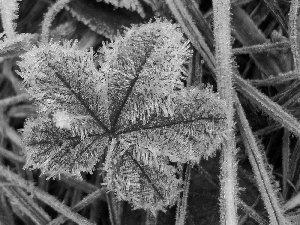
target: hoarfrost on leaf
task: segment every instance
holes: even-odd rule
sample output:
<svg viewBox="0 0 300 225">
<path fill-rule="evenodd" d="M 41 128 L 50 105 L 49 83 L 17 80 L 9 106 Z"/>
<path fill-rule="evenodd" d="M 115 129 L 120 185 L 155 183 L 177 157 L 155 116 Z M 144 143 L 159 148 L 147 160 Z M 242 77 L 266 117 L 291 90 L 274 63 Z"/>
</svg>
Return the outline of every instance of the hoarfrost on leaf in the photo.
<svg viewBox="0 0 300 225">
<path fill-rule="evenodd" d="M 80 172 L 91 172 L 103 153 L 107 154 L 104 169 L 106 173 L 105 182 L 109 189 L 117 194 L 120 199 L 129 201 L 137 208 L 149 209 L 153 212 L 164 209 L 169 205 L 174 204 L 181 189 L 181 180 L 176 177 L 180 163 L 198 163 L 201 158 L 206 158 L 214 154 L 224 141 L 225 119 L 225 102 L 209 88 L 185 88 L 180 80 L 184 72 L 183 65 L 191 55 L 188 44 L 178 26 L 167 21 L 158 19 L 153 22 L 128 29 L 125 35 L 118 38 L 112 43 L 102 47 L 103 57 L 99 70 L 95 68 L 93 52 L 79 50 L 77 44 L 72 42 L 59 43 L 53 42 L 41 44 L 22 56 L 19 73 L 24 79 L 25 87 L 38 105 L 39 117 L 28 119 L 25 125 L 23 138 L 27 160 L 25 167 L 37 168 L 53 177 L 61 173 L 80 176 Z M 169 164 L 170 161 L 178 165 L 177 169 Z"/>
</svg>

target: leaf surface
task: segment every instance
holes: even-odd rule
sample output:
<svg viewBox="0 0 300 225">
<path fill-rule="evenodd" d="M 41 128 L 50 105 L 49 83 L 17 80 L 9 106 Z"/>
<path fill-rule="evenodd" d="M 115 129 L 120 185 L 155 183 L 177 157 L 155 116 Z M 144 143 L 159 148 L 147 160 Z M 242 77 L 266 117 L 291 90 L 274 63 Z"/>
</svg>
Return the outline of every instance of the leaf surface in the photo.
<svg viewBox="0 0 300 225">
<path fill-rule="evenodd" d="M 95 68 L 93 51 L 80 51 L 76 44 L 69 42 L 61 44 L 57 43 L 41 44 L 24 55 L 19 65 L 21 70 L 19 74 L 24 78 L 25 86 L 39 107 L 39 116 L 28 120 L 25 125 L 24 140 L 27 157 L 26 167 L 38 168 L 52 176 L 63 174 L 79 176 L 82 171 L 90 172 L 103 153 L 107 156 L 104 168 L 107 173 L 107 182 L 109 187 L 125 200 L 132 202 L 137 207 L 147 208 L 153 211 L 174 203 L 177 195 L 179 182 L 176 176 L 176 170 L 167 162 L 182 163 L 189 162 L 198 163 L 201 158 L 206 158 L 214 154 L 224 141 L 225 119 L 225 101 L 220 99 L 218 94 L 207 87 L 195 88 L 185 88 L 180 80 L 185 71 L 183 65 L 190 56 L 188 45 L 178 27 L 166 21 L 158 20 L 157 21 L 128 29 L 126 34 L 102 49 L 103 61 L 99 70 Z M 132 191 L 131 183 L 139 187 L 137 191 Z M 125 175 L 125 171 L 131 171 Z"/>
<path fill-rule="evenodd" d="M 83 139 L 80 136 L 72 134 L 71 130 L 58 128 L 51 119 L 39 117 L 35 119 L 32 118 L 27 120 L 25 125 L 24 132 L 23 141 L 26 147 L 25 148 L 27 161 L 24 167 L 41 168 L 42 173 L 46 173 L 50 176 L 54 176 L 61 173 L 80 178 L 80 171 L 92 172 L 94 166 L 103 152 L 104 148 L 107 144 L 108 138 L 95 133 L 90 133 L 91 136 Z"/>
</svg>

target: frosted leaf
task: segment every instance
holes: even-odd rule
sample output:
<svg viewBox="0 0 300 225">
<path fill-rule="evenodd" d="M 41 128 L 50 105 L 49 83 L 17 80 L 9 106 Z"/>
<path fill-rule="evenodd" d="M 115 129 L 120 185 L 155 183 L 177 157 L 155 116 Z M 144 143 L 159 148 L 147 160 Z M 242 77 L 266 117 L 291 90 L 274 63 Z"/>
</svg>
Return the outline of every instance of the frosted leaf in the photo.
<svg viewBox="0 0 300 225">
<path fill-rule="evenodd" d="M 107 172 L 106 183 L 109 189 L 117 193 L 118 198 L 131 202 L 135 208 L 143 208 L 155 212 L 175 203 L 180 189 L 181 181 L 176 178 L 177 169 L 168 164 L 170 160 L 179 164 L 187 162 L 196 163 L 202 158 L 212 156 L 224 141 L 225 119 L 225 102 L 209 88 L 199 89 L 195 88 L 185 89 L 180 80 L 184 70 L 182 66 L 190 56 L 188 45 L 178 27 L 165 20 L 157 20 L 150 23 L 128 29 L 124 36 L 118 37 L 115 42 L 102 47 L 103 61 L 99 70 L 94 67 L 94 52 L 79 50 L 76 43 L 68 42 L 62 44 L 53 42 L 34 47 L 21 58 L 19 74 L 24 78 L 25 87 L 38 105 L 39 119 L 30 119 L 26 122 L 23 136 L 27 158 L 26 167 L 38 168 L 52 176 L 62 173 L 79 176 L 81 171 L 91 172 L 103 153 L 107 153 L 104 168 Z M 108 151 L 103 149 L 109 147 Z"/>
</svg>

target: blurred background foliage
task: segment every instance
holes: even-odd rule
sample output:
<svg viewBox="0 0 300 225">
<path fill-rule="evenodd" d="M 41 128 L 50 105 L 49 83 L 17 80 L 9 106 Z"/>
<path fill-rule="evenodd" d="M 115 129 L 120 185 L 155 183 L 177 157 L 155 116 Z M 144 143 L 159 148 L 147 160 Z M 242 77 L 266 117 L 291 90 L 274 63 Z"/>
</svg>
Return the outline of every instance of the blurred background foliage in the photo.
<svg viewBox="0 0 300 225">
<path fill-rule="evenodd" d="M 294 66 L 288 36 L 288 15 L 290 8 L 290 0 L 232 0 L 232 45 L 237 68 L 242 77 L 257 87 L 261 92 L 280 105 L 288 112 L 299 120 L 299 84 L 297 77 L 284 74 L 292 70 Z M 0 83 L 0 163 L 26 180 L 34 182 L 38 188 L 54 196 L 71 209 L 81 200 L 98 189 L 102 179 L 98 170 L 91 174 L 83 174 L 84 180 L 78 181 L 63 177 L 59 180 L 49 180 L 37 170 L 31 171 L 21 169 L 25 162 L 19 130 L 23 128 L 26 117 L 36 115 L 35 107 L 21 87 L 22 80 L 15 71 L 19 69 L 16 64 L 22 51 L 18 43 L 14 45 L 1 47 Z M 92 48 L 96 51 L 101 47 L 103 42 L 109 42 L 131 25 L 147 22 L 154 17 L 164 17 L 176 22 L 166 2 L 158 0 L 73 0 L 56 15 L 52 23 L 50 36 L 55 40 L 70 39 L 78 39 L 82 48 Z M 299 221 L 299 200 L 296 198 L 300 188 L 300 142 L 298 137 L 288 133 L 282 126 L 241 95 L 240 99 L 251 127 L 262 148 L 269 163 L 273 168 L 272 173 L 282 191 L 280 198 L 291 205 L 289 215 L 294 221 Z M 220 158 L 218 153 L 215 157 L 200 162 L 200 166 L 192 168 L 186 220 L 187 225 L 219 224 L 219 176 Z M 58 216 L 58 212 L 30 193 L 0 175 L 0 223 L 5 225 L 24 224 L 47 224 Z M 251 169 L 240 134 L 237 128 L 236 133 L 238 152 L 238 181 L 240 189 L 239 196 L 241 200 L 238 211 L 240 218 L 239 224 L 267 224 L 267 214 Z M 16 21 L 17 25 L 16 33 L 40 34 L 42 21 L 47 10 L 55 2 L 50 0 L 21 0 L 19 7 L 19 17 Z M 128 203 L 123 202 L 122 224 L 134 225 L 145 224 L 175 224 L 176 206 L 169 209 L 166 213 L 160 212 L 155 223 L 146 211 L 138 210 L 133 211 Z M 194 47 L 192 60 L 186 67 L 189 72 L 186 80 L 181 80 L 187 86 L 195 86 L 201 83 L 214 85 L 216 91 L 216 83 L 209 68 L 198 51 Z M 102 192 L 96 196 L 90 204 L 78 211 L 80 215 L 99 225 L 109 225 L 110 221 L 106 194 Z M 190 12 L 201 12 L 207 24 L 207 29 L 212 29 L 212 2 L 208 0 L 191 0 L 183 2 L 188 5 Z M 206 40 L 209 47 L 213 48 L 214 42 L 210 32 L 205 32 Z M 273 44 L 278 42 L 278 46 L 267 48 L 266 43 Z M 36 43 L 40 36 L 31 39 L 31 43 Z M 77 224 L 67 220 L 64 224 Z M 257 46 L 255 48 L 245 48 L 249 46 Z M 201 22 L 193 21 L 200 26 Z M 284 152 L 288 152 L 287 157 Z"/>
</svg>

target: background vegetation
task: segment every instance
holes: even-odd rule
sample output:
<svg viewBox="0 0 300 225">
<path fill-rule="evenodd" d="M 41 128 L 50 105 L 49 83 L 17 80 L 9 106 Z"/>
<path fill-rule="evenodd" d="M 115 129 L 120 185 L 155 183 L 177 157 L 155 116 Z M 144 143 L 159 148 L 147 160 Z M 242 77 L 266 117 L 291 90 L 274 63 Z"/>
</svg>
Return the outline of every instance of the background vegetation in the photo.
<svg viewBox="0 0 300 225">
<path fill-rule="evenodd" d="M 1 68 L 0 85 L 0 223 L 5 225 L 22 224 L 114 224 L 158 224 L 260 224 L 299 224 L 300 186 L 300 167 L 299 80 L 298 0 L 231 0 L 230 15 L 225 1 L 221 1 L 179 0 L 160 1 L 156 0 L 86 0 L 58 1 L 65 4 L 52 6 L 56 3 L 50 0 L 23 0 L 19 2 L 19 9 L 3 0 L 0 5 L 3 28 L 6 36 L 0 44 Z M 147 22 L 156 15 L 178 23 L 191 45 L 192 57 L 185 66 L 187 72 L 181 81 L 185 87 L 199 87 L 203 84 L 210 84 L 227 102 L 227 142 L 214 156 L 200 161 L 199 165 L 183 164 L 185 191 L 176 205 L 169 208 L 165 213 L 159 212 L 155 219 L 151 213 L 143 210 L 133 210 L 130 204 L 124 201 L 117 203 L 111 194 L 106 194 L 107 190 L 100 185 L 103 181 L 100 170 L 95 170 L 93 174 L 82 173 L 83 181 L 61 175 L 60 179 L 49 179 L 38 170 L 23 170 L 26 159 L 21 133 L 26 118 L 37 116 L 36 108 L 26 91 L 22 87 L 22 78 L 18 75 L 20 56 L 29 50 L 31 46 L 45 40 L 41 33 L 46 34 L 55 41 L 66 39 L 78 39 L 80 49 L 93 48 L 96 52 L 105 42 L 109 42 L 124 32 L 124 27 Z M 95 166 L 102 166 L 103 160 Z M 10 23 L 15 18 L 15 25 Z M 13 15 L 17 11 L 18 17 Z"/>
</svg>

